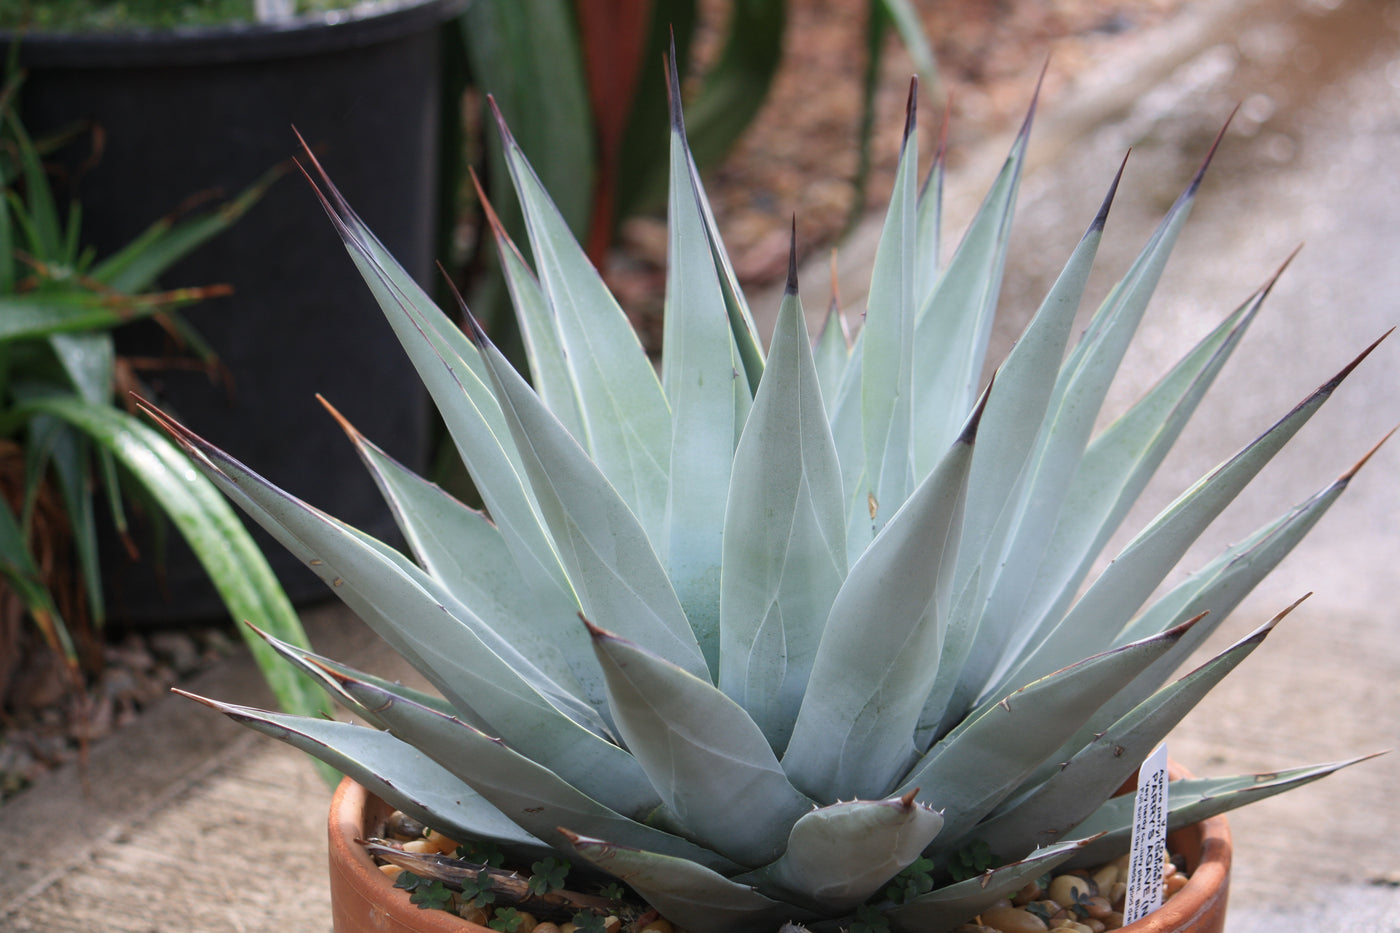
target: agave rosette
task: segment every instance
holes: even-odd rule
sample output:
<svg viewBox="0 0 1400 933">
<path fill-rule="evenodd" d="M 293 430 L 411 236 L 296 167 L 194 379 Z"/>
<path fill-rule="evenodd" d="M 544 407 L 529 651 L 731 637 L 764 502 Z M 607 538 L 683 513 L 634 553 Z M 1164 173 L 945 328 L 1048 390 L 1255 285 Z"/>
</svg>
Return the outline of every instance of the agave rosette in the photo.
<svg viewBox="0 0 1400 933">
<path fill-rule="evenodd" d="M 503 125 L 507 161 L 527 222 L 533 269 L 498 228 L 500 251 L 528 356 L 531 383 L 515 371 L 468 316 L 465 332 L 432 304 L 321 173 L 317 193 L 434 399 L 486 507 L 475 512 L 401 466 L 346 424 L 410 545 L 411 558 L 296 499 L 176 424 L 167 424 L 227 494 L 311 567 L 434 686 L 422 694 L 283 643 L 276 646 L 369 725 L 325 721 L 206 702 L 341 769 L 392 804 L 450 836 L 489 839 L 526 858 L 551 849 L 620 877 L 671 920 L 695 932 L 774 929 L 785 921 L 844 926 L 857 911 L 900 930 L 945 930 L 1058 864 L 1124 852 L 1131 808 L 1107 800 L 1188 709 L 1265 638 L 1272 621 L 1179 680 L 1172 673 L 1340 496 L 1354 469 L 1148 603 L 1188 545 L 1329 396 L 1350 366 L 1170 504 L 1090 583 L 1089 569 L 1254 318 L 1268 285 L 1224 318 L 1145 397 L 1095 438 L 1097 412 L 1198 191 L 1194 179 L 1067 354 L 1066 349 L 1113 190 L 1028 327 L 987 387 L 978 391 L 1030 119 L 952 259 L 938 266 L 942 158 L 919 188 L 912 88 L 908 123 L 863 325 L 851 347 L 834 310 L 811 342 L 792 271 L 766 355 L 720 239 L 673 103 L 664 351 L 659 374 Z M 1171 826 L 1181 826 L 1328 774 L 1340 763 L 1257 777 L 1186 780 L 1172 796 Z M 961 882 L 947 874 L 955 855 L 981 842 L 1003 863 Z M 917 858 L 937 883 L 922 894 L 889 883 Z"/>
</svg>

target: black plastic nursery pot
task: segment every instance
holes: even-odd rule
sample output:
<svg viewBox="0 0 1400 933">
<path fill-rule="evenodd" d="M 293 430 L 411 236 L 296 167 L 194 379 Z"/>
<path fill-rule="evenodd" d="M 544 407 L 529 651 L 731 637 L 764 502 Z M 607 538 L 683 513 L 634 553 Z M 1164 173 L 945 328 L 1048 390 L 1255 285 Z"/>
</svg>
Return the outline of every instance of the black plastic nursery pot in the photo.
<svg viewBox="0 0 1400 933">
<path fill-rule="evenodd" d="M 100 130 L 101 156 L 92 162 L 90 146 L 68 146 L 68 193 L 81 201 L 83 239 L 105 256 L 128 242 L 152 222 L 203 191 L 232 196 L 299 153 L 295 125 L 350 202 L 410 273 L 427 286 L 435 280 L 433 265 L 440 110 L 441 28 L 469 0 L 387 0 L 276 25 L 234 26 L 155 33 L 33 34 L 20 37 L 20 59 L 28 74 L 21 95 L 21 114 L 35 137 L 79 123 Z M 217 352 L 231 377 L 231 385 L 214 385 L 204 373 L 167 369 L 144 374 L 156 402 L 196 431 L 301 498 L 377 536 L 394 538 L 391 517 L 342 432 L 314 398 L 319 392 L 374 442 L 411 467 L 421 468 L 428 454 L 428 407 L 423 388 L 308 185 L 293 168 L 241 220 L 165 274 L 162 288 L 229 282 L 235 293 L 190 309 L 186 318 Z M 103 555 L 112 618 L 139 624 L 219 616 L 224 608 L 193 557 L 172 531 L 164 574 L 159 578 L 149 558 L 133 564 L 117 546 Z M 326 587 L 280 546 L 265 551 L 294 601 L 322 598 Z M 144 321 L 119 331 L 119 352 L 136 357 L 169 355 L 169 339 Z"/>
</svg>

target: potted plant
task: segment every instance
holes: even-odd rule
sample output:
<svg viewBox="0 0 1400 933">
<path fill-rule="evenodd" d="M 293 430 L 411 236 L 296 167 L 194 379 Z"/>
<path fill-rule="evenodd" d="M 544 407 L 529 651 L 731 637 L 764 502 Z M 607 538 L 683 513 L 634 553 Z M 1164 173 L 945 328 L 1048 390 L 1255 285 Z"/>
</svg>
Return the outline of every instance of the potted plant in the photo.
<svg viewBox="0 0 1400 933">
<path fill-rule="evenodd" d="M 176 4 L 149 5 L 178 24 L 171 29 L 111 24 L 101 30 L 35 25 L 6 32 L 0 38 L 18 44 L 18 60 L 28 74 L 21 114 L 37 135 L 76 125 L 94 128 L 102 148 L 94 165 L 80 152 L 66 159 L 66 174 L 83 206 L 85 232 L 99 253 L 111 252 L 138 234 L 154 202 L 171 211 L 197 191 L 239 191 L 294 154 L 293 124 L 318 153 L 343 155 L 344 181 L 410 272 L 425 281 L 433 274 L 439 113 L 439 26 L 465 6 L 466 0 L 378 0 L 368 3 L 300 4 L 321 10 L 274 22 L 179 25 Z M 294 484 L 313 463 L 335 511 L 383 536 L 393 527 L 372 504 L 373 484 L 353 465 L 333 482 L 324 481 L 339 435 L 309 400 L 315 391 L 332 392 L 406 462 L 421 466 L 427 455 L 427 403 L 411 366 L 374 349 L 383 326 L 373 301 L 345 275 L 337 244 L 297 185 L 275 185 L 234 230 L 175 265 L 162 279 L 166 286 L 227 280 L 235 290 L 206 315 L 201 330 L 227 367 L 229 382 L 214 385 L 201 374 L 172 372 L 152 386 L 158 397 L 229 445 L 255 454 L 273 476 Z M 173 621 L 219 614 L 222 606 L 193 560 L 176 550 L 161 582 L 142 570 L 109 579 L 113 612 L 129 621 Z M 271 553 L 274 567 L 295 600 L 321 596 L 322 586 L 279 550 Z M 122 335 L 121 350 L 135 356 L 161 356 L 169 347 L 158 329 L 134 328 Z"/>
<path fill-rule="evenodd" d="M 23 668 L 59 671 L 75 708 L 90 679 L 101 672 L 103 627 L 107 616 L 97 529 L 105 511 L 112 526 L 125 527 L 127 517 L 142 510 L 174 525 L 231 616 L 256 616 L 294 642 L 305 643 L 300 622 L 264 558 L 228 503 L 171 442 L 123 404 L 145 384 L 139 364 L 116 353 L 116 333 L 136 321 L 152 320 L 191 347 L 183 363 L 213 367 L 215 360 L 196 360 L 197 336 L 183 320 L 179 310 L 228 291 L 226 284 L 158 291 L 152 284 L 169 265 L 233 225 L 258 200 L 263 186 L 254 185 L 232 200 L 180 218 L 161 217 L 118 250 L 100 256 L 87 244 L 77 206 L 63 206 L 54 196 L 41 154 L 62 146 L 63 139 L 33 141 L 13 108 L 20 83 L 13 75 L 0 89 L 0 360 L 0 594 L 10 621 L 0 634 L 0 706 L 12 714 L 11 678 Z M 255 638 L 249 640 L 281 707 L 311 714 L 327 705 Z M 107 557 L 124 568 L 136 565 L 139 548 Z"/>
<path fill-rule="evenodd" d="M 952 260 L 936 265 L 941 162 L 919 188 L 912 89 L 899 172 L 874 266 L 868 309 L 853 348 L 834 310 L 813 346 L 798 297 L 794 262 L 771 346 L 763 353 L 688 153 L 673 68 L 666 345 L 659 376 L 505 129 L 506 153 L 537 261 L 534 275 L 507 242 L 501 249 L 527 346 L 533 387 L 507 364 L 471 319 L 464 335 L 426 298 L 322 172 L 317 193 L 436 401 L 488 508 L 473 512 L 424 482 L 340 418 L 399 521 L 412 559 L 307 505 L 152 408 L 219 487 L 311 567 L 423 673 L 437 695 L 404 687 L 271 640 L 369 725 L 308 719 L 201 701 L 344 770 L 331 838 L 372 836 L 391 807 L 470 849 L 464 861 L 377 845 L 421 903 L 440 900 L 450 882 L 470 909 L 522 886 L 526 897 L 565 902 L 580 929 L 610 929 L 591 877 L 622 879 L 638 900 L 612 909 L 640 931 L 657 913 L 692 933 L 807 925 L 811 930 L 953 930 L 1058 866 L 1099 865 L 1127 847 L 1133 797 L 1113 797 L 1180 718 L 1268 635 L 1272 621 L 1180 679 L 1171 674 L 1339 496 L 1356 468 L 1153 601 L 1148 598 L 1192 540 L 1328 397 L 1359 357 L 1239 453 L 1186 491 L 1090 582 L 1090 565 L 1240 339 L 1273 283 L 1248 298 L 1115 424 L 1091 441 L 1095 414 L 1197 194 L 1198 174 L 1066 356 L 1072 323 L 1118 179 L 1033 321 L 986 387 L 978 386 L 1030 119 Z M 1173 930 L 1220 930 L 1229 852 L 1222 811 L 1324 776 L 1347 762 L 1277 773 L 1174 781 L 1169 825 L 1198 879 Z M 360 899 L 334 908 L 340 932 L 395 924 L 393 905 Z M 378 871 L 354 849 L 331 869 L 335 889 Z M 422 911 L 422 930 L 475 929 L 442 912 Z M 493 843 L 522 874 L 500 875 L 480 843 Z M 560 858 L 572 862 L 580 885 L 559 890 Z M 491 928 L 512 929 L 520 913 L 498 909 Z"/>
</svg>

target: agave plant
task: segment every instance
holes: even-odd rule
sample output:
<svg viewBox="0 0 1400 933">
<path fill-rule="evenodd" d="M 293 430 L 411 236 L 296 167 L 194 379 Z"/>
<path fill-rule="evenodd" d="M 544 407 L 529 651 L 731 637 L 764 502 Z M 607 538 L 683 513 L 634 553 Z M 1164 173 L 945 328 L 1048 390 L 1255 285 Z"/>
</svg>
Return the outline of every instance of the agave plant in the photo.
<svg viewBox="0 0 1400 933">
<path fill-rule="evenodd" d="M 455 838 L 491 839 L 526 860 L 549 850 L 618 877 L 670 920 L 695 932 L 775 929 L 782 921 L 919 931 L 945 930 L 1061 862 L 1101 860 L 1126 850 L 1132 800 L 1110 797 L 1192 705 L 1263 640 L 1273 621 L 1178 680 L 1171 674 L 1342 493 L 1355 468 L 1148 603 L 1191 541 L 1330 395 L 1353 363 L 1167 507 L 1090 583 L 1090 567 L 1255 316 L 1269 284 L 1227 315 L 1142 400 L 1096 437 L 1090 437 L 1101 402 L 1199 189 L 1196 176 L 1069 352 L 1065 350 L 1113 191 L 1020 340 L 985 388 L 978 388 L 1031 119 L 950 261 L 938 265 L 942 158 L 919 190 L 913 89 L 895 188 L 876 255 L 867 313 L 851 348 L 835 310 L 810 342 L 793 271 L 765 355 L 691 160 L 673 78 L 666 318 L 660 375 L 504 128 L 506 158 L 528 225 L 534 271 L 508 241 L 501 252 L 527 347 L 532 388 L 467 316 L 465 332 L 429 302 L 315 165 L 317 194 L 437 403 L 487 508 L 478 513 L 406 470 L 345 424 L 396 516 L 413 558 L 297 500 L 177 424 L 165 423 L 230 497 L 301 557 L 434 686 L 436 695 L 406 688 L 288 645 L 277 647 L 369 724 L 310 719 L 204 702 L 333 764 L 396 807 Z M 1342 763 L 1266 775 L 1181 781 L 1172 795 L 1171 826 L 1180 826 L 1323 776 Z M 990 850 L 1000 866 L 960 881 L 952 870 L 961 852 Z M 926 883 L 891 883 L 912 865 Z"/>
</svg>

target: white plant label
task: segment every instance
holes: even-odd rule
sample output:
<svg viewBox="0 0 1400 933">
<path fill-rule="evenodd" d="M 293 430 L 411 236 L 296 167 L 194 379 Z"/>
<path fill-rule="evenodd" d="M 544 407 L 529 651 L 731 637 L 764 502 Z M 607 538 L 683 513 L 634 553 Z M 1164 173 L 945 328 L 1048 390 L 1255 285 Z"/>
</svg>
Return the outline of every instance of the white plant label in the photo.
<svg viewBox="0 0 1400 933">
<path fill-rule="evenodd" d="M 1132 829 L 1129 871 L 1123 921 L 1125 925 L 1140 919 L 1161 906 L 1168 818 L 1168 782 L 1166 745 L 1162 744 L 1146 759 L 1140 768 Z"/>
</svg>

